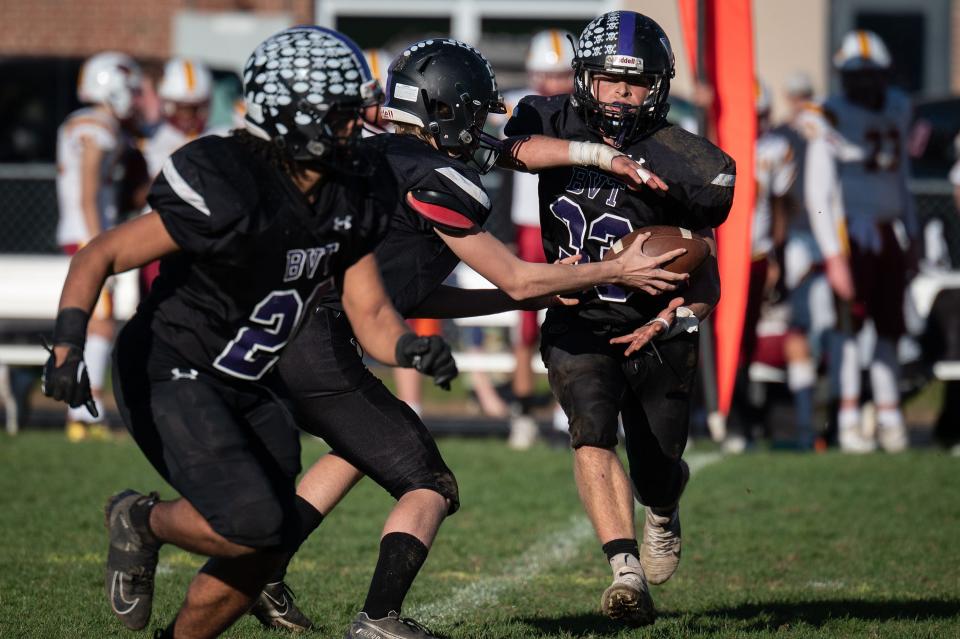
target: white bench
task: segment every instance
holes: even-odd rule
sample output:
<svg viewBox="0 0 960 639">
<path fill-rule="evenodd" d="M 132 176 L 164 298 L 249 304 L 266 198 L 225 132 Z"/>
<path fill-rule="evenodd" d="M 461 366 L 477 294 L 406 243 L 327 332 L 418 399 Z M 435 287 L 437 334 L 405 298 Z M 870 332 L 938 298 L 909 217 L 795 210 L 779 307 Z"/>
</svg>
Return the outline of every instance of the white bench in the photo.
<svg viewBox="0 0 960 639">
<path fill-rule="evenodd" d="M 19 427 L 17 406 L 10 384 L 9 367 L 14 366 L 43 366 L 48 356 L 40 343 L 39 334 L 51 334 L 55 319 L 61 290 L 69 265 L 69 257 L 60 255 L 23 255 L 7 254 L 0 256 L 0 398 L 6 414 L 6 432 L 15 435 Z M 117 276 L 114 289 L 114 312 L 117 319 L 128 319 L 136 308 L 138 296 L 137 272 L 133 271 Z"/>
<path fill-rule="evenodd" d="M 513 373 L 516 368 L 516 359 L 512 352 L 465 352 L 459 351 L 453 353 L 458 369 L 463 372 Z M 460 327 L 476 327 L 515 328 L 519 322 L 519 311 L 509 311 L 496 314 L 454 319 L 454 324 Z M 459 263 L 454 272 L 457 287 L 475 289 L 491 289 L 496 287 L 464 263 Z M 545 374 L 546 369 L 540 356 L 534 356 L 532 364 L 534 373 Z M 542 323 L 545 311 L 541 310 L 539 318 Z"/>
</svg>

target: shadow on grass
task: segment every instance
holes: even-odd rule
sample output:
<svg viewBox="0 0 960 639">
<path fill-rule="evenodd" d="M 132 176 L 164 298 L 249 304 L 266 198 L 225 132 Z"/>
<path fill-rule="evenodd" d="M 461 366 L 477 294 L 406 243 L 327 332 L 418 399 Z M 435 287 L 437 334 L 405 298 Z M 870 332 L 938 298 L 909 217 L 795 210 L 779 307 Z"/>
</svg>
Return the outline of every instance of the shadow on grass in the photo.
<svg viewBox="0 0 960 639">
<path fill-rule="evenodd" d="M 819 600 L 791 602 L 749 603 L 699 612 L 667 611 L 658 614 L 661 621 L 676 620 L 692 631 L 707 632 L 734 629 L 739 632 L 768 630 L 775 631 L 794 624 L 806 624 L 817 627 L 833 621 L 847 619 L 866 621 L 930 621 L 955 618 L 960 622 L 960 600 L 947 599 L 905 600 L 885 600 L 825 599 Z M 526 618 L 521 621 L 547 634 L 566 633 L 574 637 L 616 635 L 623 632 L 624 626 L 598 614 L 582 614 L 555 618 Z"/>
</svg>

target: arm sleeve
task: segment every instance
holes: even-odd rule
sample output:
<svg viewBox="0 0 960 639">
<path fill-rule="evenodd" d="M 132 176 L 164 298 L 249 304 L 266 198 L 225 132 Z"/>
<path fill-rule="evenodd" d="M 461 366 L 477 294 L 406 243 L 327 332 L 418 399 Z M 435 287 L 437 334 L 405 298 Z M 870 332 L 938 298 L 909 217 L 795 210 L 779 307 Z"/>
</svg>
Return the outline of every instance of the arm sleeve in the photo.
<svg viewBox="0 0 960 639">
<path fill-rule="evenodd" d="M 824 259 L 844 253 L 841 236 L 843 220 L 839 181 L 836 168 L 836 161 L 829 143 L 825 136 L 819 135 L 809 139 L 805 156 L 804 187 L 804 198 L 812 230 Z"/>
<path fill-rule="evenodd" d="M 202 145 L 191 144 L 178 151 L 165 162 L 148 195 L 148 202 L 159 214 L 170 235 L 185 252 L 204 254 L 214 251 L 226 232 L 232 228 L 258 205 L 258 194 L 254 177 L 229 160 L 225 148 L 223 153 L 211 152 Z"/>
<path fill-rule="evenodd" d="M 91 140 L 97 147 L 105 151 L 109 151 L 117 147 L 118 143 L 117 133 L 106 125 L 98 121 L 94 121 L 85 120 L 74 125 L 75 129 L 75 135 L 79 138 L 83 138 Z"/>
<path fill-rule="evenodd" d="M 772 176 L 771 187 L 771 194 L 777 197 L 781 197 L 787 194 L 793 186 L 797 174 L 795 157 L 789 143 L 784 138 L 781 151 Z"/>
</svg>

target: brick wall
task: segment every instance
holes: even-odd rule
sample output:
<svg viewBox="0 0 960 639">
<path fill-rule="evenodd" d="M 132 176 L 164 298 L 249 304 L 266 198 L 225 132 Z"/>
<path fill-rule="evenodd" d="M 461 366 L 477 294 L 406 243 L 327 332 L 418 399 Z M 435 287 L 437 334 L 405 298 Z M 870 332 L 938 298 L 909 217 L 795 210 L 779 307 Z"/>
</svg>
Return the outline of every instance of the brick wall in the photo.
<svg viewBox="0 0 960 639">
<path fill-rule="evenodd" d="M 299 24 L 312 22 L 313 0 L 1 0 L 0 5 L 0 56 L 60 56 L 83 57 L 102 50 L 113 49 L 124 51 L 141 58 L 167 58 L 170 52 L 172 17 L 181 9 L 204 11 L 258 11 L 291 13 Z"/>
</svg>

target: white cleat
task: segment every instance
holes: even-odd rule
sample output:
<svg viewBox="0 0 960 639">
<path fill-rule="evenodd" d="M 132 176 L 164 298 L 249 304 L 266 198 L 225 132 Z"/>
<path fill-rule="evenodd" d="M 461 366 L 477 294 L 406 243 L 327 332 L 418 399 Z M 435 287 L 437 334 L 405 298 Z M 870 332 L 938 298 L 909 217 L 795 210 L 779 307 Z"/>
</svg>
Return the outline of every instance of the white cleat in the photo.
<svg viewBox="0 0 960 639">
<path fill-rule="evenodd" d="M 885 425 L 880 425 L 877 433 L 880 446 L 886 453 L 899 453 L 905 451 L 909 445 L 909 441 L 905 426 L 901 423 L 897 424 Z"/>
<path fill-rule="evenodd" d="M 612 619 L 623 621 L 632 625 L 649 625 L 655 621 L 656 613 L 643 570 L 640 566 L 623 566 L 617 570 L 613 582 L 604 592 L 601 599 L 601 609 L 604 615 Z"/>
<path fill-rule="evenodd" d="M 876 442 L 863 436 L 857 428 L 840 428 L 838 435 L 838 439 L 841 451 L 845 453 L 854 454 L 866 454 L 876 451 Z"/>
<path fill-rule="evenodd" d="M 681 525 L 679 515 L 679 500 L 677 506 L 666 515 L 657 515 L 652 508 L 647 506 L 643 540 L 639 559 L 649 584 L 660 585 L 670 579 L 677 569 L 681 558 Z M 682 474 L 681 496 L 689 479 L 690 473 L 687 463 L 681 460 Z"/>
<path fill-rule="evenodd" d="M 510 421 L 510 432 L 508 440 L 508 447 L 514 450 L 529 450 L 537 440 L 539 436 L 539 430 L 536 421 L 531 417 L 527 415 L 514 415 Z"/>
</svg>

